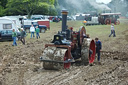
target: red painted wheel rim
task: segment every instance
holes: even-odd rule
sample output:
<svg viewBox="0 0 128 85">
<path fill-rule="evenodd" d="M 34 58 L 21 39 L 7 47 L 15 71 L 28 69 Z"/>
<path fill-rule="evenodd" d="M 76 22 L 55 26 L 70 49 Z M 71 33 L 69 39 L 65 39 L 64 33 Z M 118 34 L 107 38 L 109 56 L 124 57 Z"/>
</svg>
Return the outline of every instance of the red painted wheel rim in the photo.
<svg viewBox="0 0 128 85">
<path fill-rule="evenodd" d="M 90 48 L 88 49 L 92 50 L 93 54 L 90 56 L 89 54 L 89 63 L 93 63 L 95 59 L 95 49 L 96 51 L 95 47 L 95 43 L 93 39 L 90 44 Z"/>
<path fill-rule="evenodd" d="M 105 22 L 106 26 L 108 24 L 111 24 L 111 20 L 110 19 L 106 19 Z"/>
<path fill-rule="evenodd" d="M 120 21 L 118 20 L 114 22 L 117 24 L 115 25 L 119 25 L 120 23 Z"/>
<path fill-rule="evenodd" d="M 64 69 L 69 69 L 71 65 L 71 62 L 67 63 L 64 63 Z M 64 57 L 64 61 L 67 60 L 67 59 L 69 55 L 68 56 L 68 52 L 67 50 Z"/>
</svg>

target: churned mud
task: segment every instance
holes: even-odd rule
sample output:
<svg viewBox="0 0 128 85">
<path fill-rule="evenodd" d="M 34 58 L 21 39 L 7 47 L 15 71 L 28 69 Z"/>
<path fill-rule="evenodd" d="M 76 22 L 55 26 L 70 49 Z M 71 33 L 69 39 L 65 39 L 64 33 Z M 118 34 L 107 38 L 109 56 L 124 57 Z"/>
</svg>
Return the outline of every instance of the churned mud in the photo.
<svg viewBox="0 0 128 85">
<path fill-rule="evenodd" d="M 46 33 L 41 35 L 42 36 L 39 40 L 35 39 L 34 40 L 30 39 L 26 40 L 26 45 L 22 45 L 19 40 L 18 42 L 18 46 L 16 47 L 12 47 L 11 44 L 13 42 L 0 42 L 0 85 L 128 85 L 128 36 L 127 33 L 123 33 L 125 37 L 123 37 L 123 40 L 127 41 L 125 44 L 120 42 L 115 41 L 103 40 L 102 39 L 102 43 L 104 43 L 102 52 L 101 53 L 101 63 L 97 63 L 97 58 L 92 66 L 89 65 L 85 66 L 81 65 L 73 64 L 70 69 L 64 69 L 59 71 L 53 70 L 46 70 L 42 67 L 43 63 L 39 61 L 39 57 L 42 56 L 42 53 L 44 49 L 44 45 L 51 42 L 52 36 L 56 33 L 54 32 L 51 33 L 47 32 Z M 112 43 L 116 43 L 118 46 L 112 48 Z M 117 39 L 122 41 L 122 38 L 117 37 Z"/>
</svg>

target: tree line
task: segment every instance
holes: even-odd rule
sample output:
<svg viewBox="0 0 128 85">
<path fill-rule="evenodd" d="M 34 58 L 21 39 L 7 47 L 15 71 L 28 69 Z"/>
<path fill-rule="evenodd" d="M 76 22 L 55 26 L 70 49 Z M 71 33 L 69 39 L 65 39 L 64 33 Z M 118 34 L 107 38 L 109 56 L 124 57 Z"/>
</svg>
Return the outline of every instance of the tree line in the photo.
<svg viewBox="0 0 128 85">
<path fill-rule="evenodd" d="M 57 15 L 58 4 L 58 0 L 0 0 L 0 16 L 11 15 L 28 15 L 28 17 L 29 19 L 31 15 L 35 14 L 50 15 Z"/>
<path fill-rule="evenodd" d="M 61 10 L 63 9 L 67 9 L 69 11 L 69 15 L 73 15 L 77 13 L 84 12 L 82 13 L 87 13 L 91 11 L 95 11 L 96 9 L 92 6 L 89 4 L 88 0 L 0 0 L 0 16 L 11 15 L 28 15 L 28 17 L 29 19 L 31 15 L 35 14 L 50 15 L 61 15 Z"/>
<path fill-rule="evenodd" d="M 95 0 L 0 0 L 0 16 L 11 15 L 11 16 L 14 15 L 28 15 L 28 18 L 30 18 L 30 16 L 34 14 L 49 15 L 61 15 L 61 10 L 64 9 L 68 9 L 69 13 L 69 15 L 71 15 L 75 14 L 79 12 L 80 13 L 88 13 L 92 11 L 95 12 L 93 11 L 99 12 L 99 10 L 94 8 L 96 7 L 95 6 L 90 4 L 91 3 L 89 2 L 94 3 Z M 112 10 L 112 12 L 121 12 L 123 16 L 124 15 L 127 13 L 128 13 L 128 0 L 112 0 L 111 2 L 107 4 Z"/>
</svg>

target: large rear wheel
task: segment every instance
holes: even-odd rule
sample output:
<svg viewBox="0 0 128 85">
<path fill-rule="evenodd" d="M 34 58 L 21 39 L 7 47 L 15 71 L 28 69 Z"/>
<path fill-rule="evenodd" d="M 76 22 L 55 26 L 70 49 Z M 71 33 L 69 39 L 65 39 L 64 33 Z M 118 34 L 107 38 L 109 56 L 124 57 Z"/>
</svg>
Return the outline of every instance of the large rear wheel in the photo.
<svg viewBox="0 0 128 85">
<path fill-rule="evenodd" d="M 88 65 L 89 64 L 89 60 L 88 55 L 89 57 L 89 52 L 87 47 L 83 47 L 83 49 L 81 51 L 81 60 L 83 65 Z"/>
<path fill-rule="evenodd" d="M 120 23 L 120 21 L 118 20 L 114 22 L 116 23 L 114 24 L 119 25 Z"/>
<path fill-rule="evenodd" d="M 95 44 L 94 40 L 88 39 L 85 38 L 83 41 L 81 49 L 81 60 L 83 65 L 88 65 L 90 62 L 90 64 L 94 62 L 95 58 Z"/>
<path fill-rule="evenodd" d="M 106 17 L 105 22 L 106 25 L 111 24 L 111 21 L 108 17 L 107 19 Z"/>
</svg>

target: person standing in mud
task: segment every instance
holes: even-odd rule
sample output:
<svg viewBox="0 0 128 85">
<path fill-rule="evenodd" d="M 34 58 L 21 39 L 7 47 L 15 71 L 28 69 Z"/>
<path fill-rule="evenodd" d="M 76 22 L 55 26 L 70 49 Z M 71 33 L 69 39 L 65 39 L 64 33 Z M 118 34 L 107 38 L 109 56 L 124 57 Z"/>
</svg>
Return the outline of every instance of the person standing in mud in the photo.
<svg viewBox="0 0 128 85">
<path fill-rule="evenodd" d="M 13 42 L 12 46 L 17 46 L 16 39 L 17 35 L 15 31 L 15 29 L 13 29 L 12 32 L 12 36 Z"/>
<path fill-rule="evenodd" d="M 100 40 L 97 38 L 95 38 L 96 50 L 96 55 L 98 56 L 97 59 L 99 63 L 100 61 L 100 52 L 102 48 L 102 44 Z"/>
<path fill-rule="evenodd" d="M 113 33 L 113 37 L 116 37 L 115 33 L 114 24 L 112 22 L 111 29 L 111 34 L 109 36 L 110 38 Z"/>
<path fill-rule="evenodd" d="M 37 39 L 40 38 L 39 31 L 40 33 L 40 28 L 39 30 L 38 26 L 36 26 L 36 35 Z"/>
<path fill-rule="evenodd" d="M 35 31 L 35 29 L 33 25 L 32 24 L 30 28 L 31 36 L 32 39 L 32 36 L 35 37 L 34 33 Z"/>
<path fill-rule="evenodd" d="M 25 46 L 25 39 L 26 33 L 22 27 L 21 30 L 21 35 L 20 40 Z"/>
</svg>

